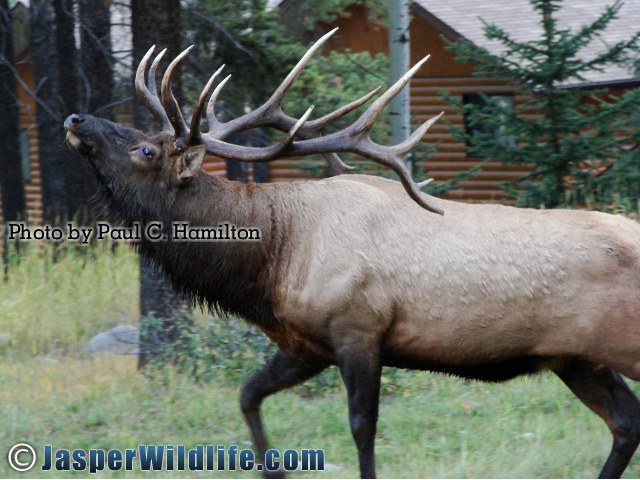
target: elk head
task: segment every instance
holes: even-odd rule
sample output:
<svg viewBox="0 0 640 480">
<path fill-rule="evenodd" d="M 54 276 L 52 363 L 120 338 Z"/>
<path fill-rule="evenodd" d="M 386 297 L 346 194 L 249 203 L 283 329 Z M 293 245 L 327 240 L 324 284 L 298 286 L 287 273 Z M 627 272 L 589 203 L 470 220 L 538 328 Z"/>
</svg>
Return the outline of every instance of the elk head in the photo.
<svg viewBox="0 0 640 480">
<path fill-rule="evenodd" d="M 141 213 L 155 211 L 166 203 L 198 173 L 206 151 L 226 159 L 250 162 L 265 162 L 288 156 L 302 156 L 321 153 L 337 174 L 352 169 L 341 161 L 336 152 L 352 152 L 366 157 L 395 171 L 410 197 L 425 209 L 442 215 L 442 210 L 430 205 L 419 189 L 428 182 L 414 183 L 402 160 L 442 113 L 426 121 L 406 141 L 394 146 L 383 146 L 371 141 L 369 133 L 378 116 L 391 99 L 406 85 L 428 58 L 424 58 L 375 101 L 355 122 L 342 130 L 322 136 L 325 127 L 368 101 L 378 92 L 379 88 L 323 117 L 308 122 L 313 106 L 298 120 L 281 111 L 283 98 L 313 55 L 337 29 L 325 35 L 310 48 L 266 103 L 249 113 L 224 123 L 218 120 L 215 113 L 215 103 L 230 75 L 221 81 L 210 96 L 206 110 L 209 129 L 207 133 L 200 133 L 200 123 L 206 100 L 224 65 L 213 74 L 202 91 L 188 126 L 171 89 L 171 80 L 176 67 L 192 47 L 187 48 L 170 63 L 163 77 L 160 96 L 157 92 L 155 78 L 158 65 L 166 50 L 161 51 L 151 63 L 147 80 L 145 74 L 155 47 L 146 52 L 137 69 L 135 83 L 137 95 L 162 126 L 162 132 L 155 136 L 87 115 L 71 115 L 65 122 L 68 144 L 78 152 L 87 156 L 102 185 L 116 202 L 139 202 L 145 198 L 145 204 L 136 204 Z M 275 144 L 260 148 L 235 145 L 223 141 L 232 134 L 263 126 L 268 126 L 287 132 L 284 138 Z M 147 195 L 137 194 L 143 190 Z"/>
</svg>

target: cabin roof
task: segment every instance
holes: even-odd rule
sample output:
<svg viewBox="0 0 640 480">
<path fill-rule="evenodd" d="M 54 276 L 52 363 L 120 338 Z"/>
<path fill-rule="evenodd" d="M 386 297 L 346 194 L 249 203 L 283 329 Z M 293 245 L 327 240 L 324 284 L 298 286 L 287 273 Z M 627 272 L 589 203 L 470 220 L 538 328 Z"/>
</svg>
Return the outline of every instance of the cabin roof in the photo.
<svg viewBox="0 0 640 480">
<path fill-rule="evenodd" d="M 501 54 L 505 48 L 498 41 L 485 39 L 483 22 L 494 24 L 504 29 L 515 41 L 530 41 L 541 37 L 542 31 L 538 17 L 528 0 L 490 0 L 470 2 L 466 0 L 414 0 L 414 8 L 419 15 L 451 39 L 465 38 L 495 54 Z M 616 19 L 612 20 L 602 36 L 595 39 L 583 49 L 584 58 L 592 58 L 603 52 L 607 46 L 629 39 L 640 27 L 640 0 L 625 0 Z M 556 15 L 559 27 L 576 31 L 582 26 L 588 24 L 597 19 L 607 6 L 613 4 L 612 0 L 571 0 L 563 3 Z M 573 83 L 602 83 L 640 78 L 639 72 L 634 72 L 630 64 L 629 68 L 613 66 L 602 72 L 591 72 L 583 79 L 576 79 Z"/>
<path fill-rule="evenodd" d="M 528 41 L 540 38 L 542 31 L 539 22 L 539 15 L 534 12 L 529 0 L 413 0 L 412 7 L 416 14 L 450 39 L 465 38 L 497 55 L 503 51 L 503 47 L 499 42 L 487 40 L 484 35 L 484 22 L 497 25 L 507 31 L 515 41 Z M 640 0 L 624 0 L 617 18 L 611 22 L 602 36 L 595 39 L 581 51 L 584 58 L 592 58 L 605 50 L 606 47 L 628 39 L 640 28 Z M 556 14 L 560 28 L 566 28 L 575 31 L 584 25 L 596 20 L 606 7 L 614 3 L 614 0 L 570 0 L 562 3 L 560 9 Z M 635 81 L 640 80 L 640 66 L 627 66 L 610 66 L 605 71 L 588 73 L 585 78 L 572 80 L 569 84 L 583 87 L 591 85 L 596 86 L 605 86 L 612 83 Z M 313 0 L 269 0 L 269 6 L 284 8 L 289 4 Z"/>
</svg>

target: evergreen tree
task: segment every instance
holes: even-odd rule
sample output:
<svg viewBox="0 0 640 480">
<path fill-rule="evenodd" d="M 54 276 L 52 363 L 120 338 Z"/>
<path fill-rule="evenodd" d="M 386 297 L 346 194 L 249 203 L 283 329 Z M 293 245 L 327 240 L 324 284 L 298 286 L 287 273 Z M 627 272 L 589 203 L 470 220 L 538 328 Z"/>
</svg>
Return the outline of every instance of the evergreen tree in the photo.
<svg viewBox="0 0 640 480">
<path fill-rule="evenodd" d="M 639 149 L 630 149 L 636 140 L 640 107 L 640 88 L 618 96 L 608 95 L 605 90 L 574 88 L 570 86 L 586 82 L 591 73 L 602 72 L 613 65 L 630 67 L 639 50 L 640 32 L 630 33 L 628 40 L 605 46 L 602 38 L 609 25 L 618 16 L 622 3 L 617 2 L 606 8 L 596 20 L 574 31 L 561 27 L 557 21 L 561 0 L 529 0 L 538 16 L 542 34 L 533 41 L 518 41 L 502 28 L 485 23 L 485 38 L 501 43 L 502 50 L 497 54 L 463 39 L 450 45 L 460 62 L 473 62 L 477 69 L 474 75 L 506 79 L 515 82 L 528 98 L 525 104 L 516 108 L 494 96 L 481 96 L 483 101 L 461 105 L 471 131 L 455 133 L 470 145 L 470 153 L 512 165 L 528 165 L 532 169 L 530 174 L 504 184 L 506 190 L 517 196 L 519 205 L 554 207 L 571 202 L 582 202 L 592 199 L 602 202 L 610 201 L 616 189 L 624 194 L 637 196 L 640 191 Z M 597 55 L 587 56 L 583 49 L 593 42 L 602 42 L 603 48 Z M 532 111 L 543 115 L 530 116 Z"/>
</svg>

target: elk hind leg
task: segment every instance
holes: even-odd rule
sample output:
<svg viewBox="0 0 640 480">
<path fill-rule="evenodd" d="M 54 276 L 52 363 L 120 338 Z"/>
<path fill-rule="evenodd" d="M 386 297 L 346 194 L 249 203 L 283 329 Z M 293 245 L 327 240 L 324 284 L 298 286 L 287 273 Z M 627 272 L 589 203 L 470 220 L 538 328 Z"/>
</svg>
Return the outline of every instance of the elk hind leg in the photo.
<svg viewBox="0 0 640 480">
<path fill-rule="evenodd" d="M 356 347 L 352 345 L 343 351 L 339 359 L 339 367 L 347 391 L 350 426 L 358 451 L 361 478 L 375 478 L 375 455 L 374 448 L 379 405 L 379 396 L 381 376 L 381 364 L 377 348 L 371 345 L 367 348 L 363 341 L 364 346 Z"/>
<path fill-rule="evenodd" d="M 260 461 L 264 463 L 264 457 L 268 448 L 268 444 L 261 419 L 260 408 L 262 401 L 268 396 L 301 383 L 327 369 L 328 363 L 306 363 L 292 358 L 283 352 L 279 350 L 261 369 L 252 375 L 243 387 L 240 400 L 240 406 L 246 422 L 250 430 Z M 282 472 L 270 472 L 264 469 L 263 474 L 268 477 L 284 476 Z"/>
<path fill-rule="evenodd" d="M 606 366 L 578 360 L 570 360 L 553 370 L 581 401 L 604 420 L 613 434 L 613 445 L 609 456 L 599 475 L 600 478 L 619 478 L 627 467 L 640 442 L 640 402 L 617 372 Z"/>
</svg>

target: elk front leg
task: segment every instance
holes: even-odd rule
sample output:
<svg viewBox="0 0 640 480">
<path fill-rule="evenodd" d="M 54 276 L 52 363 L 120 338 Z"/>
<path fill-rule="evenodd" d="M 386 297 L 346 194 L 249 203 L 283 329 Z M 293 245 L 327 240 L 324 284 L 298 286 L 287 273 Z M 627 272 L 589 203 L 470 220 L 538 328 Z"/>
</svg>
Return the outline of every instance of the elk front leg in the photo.
<svg viewBox="0 0 640 480">
<path fill-rule="evenodd" d="M 605 421 L 613 434 L 613 444 L 611 452 L 598 477 L 602 478 L 619 478 L 625 470 L 640 442 L 640 403 L 619 374 L 610 368 L 605 366 L 577 360 L 570 360 L 564 365 L 554 371 L 581 401 Z"/>
<path fill-rule="evenodd" d="M 378 345 L 365 342 L 357 342 L 344 347 L 339 357 L 339 367 L 347 391 L 350 427 L 358 450 L 358 454 L 361 478 L 375 478 L 375 455 L 374 448 L 379 405 L 379 398 L 381 371 L 381 364 Z"/>
<path fill-rule="evenodd" d="M 268 443 L 265 435 L 260 413 L 260 406 L 264 398 L 284 389 L 292 387 L 322 372 L 329 364 L 318 362 L 303 363 L 290 357 L 282 351 L 278 351 L 264 366 L 261 370 L 252 375 L 243 388 L 241 395 L 240 404 L 245 420 L 250 430 L 254 444 L 258 452 L 258 457 L 263 463 L 265 454 L 268 448 Z M 284 476 L 282 472 L 269 472 L 265 469 L 263 473 L 265 477 Z"/>
</svg>

